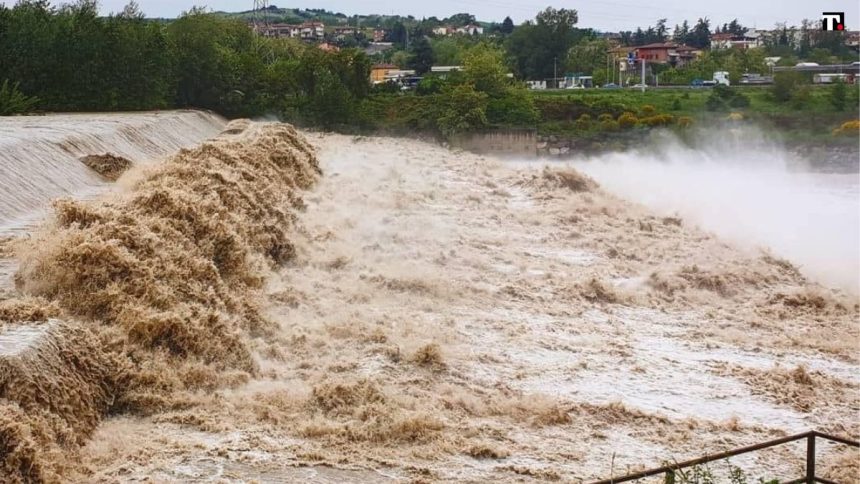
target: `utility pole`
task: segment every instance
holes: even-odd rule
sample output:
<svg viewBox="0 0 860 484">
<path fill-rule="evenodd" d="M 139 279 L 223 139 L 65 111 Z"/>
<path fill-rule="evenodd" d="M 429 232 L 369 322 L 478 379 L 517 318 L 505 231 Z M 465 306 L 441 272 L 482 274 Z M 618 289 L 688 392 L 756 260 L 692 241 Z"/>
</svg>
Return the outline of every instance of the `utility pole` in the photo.
<svg viewBox="0 0 860 484">
<path fill-rule="evenodd" d="M 554 80 L 553 78 L 555 88 L 557 89 L 558 87 L 557 65 L 557 57 L 558 56 L 554 57 Z"/>
<path fill-rule="evenodd" d="M 643 59 L 641 59 L 641 92 L 644 93 L 646 88 L 645 85 L 645 67 L 646 61 Z"/>
</svg>

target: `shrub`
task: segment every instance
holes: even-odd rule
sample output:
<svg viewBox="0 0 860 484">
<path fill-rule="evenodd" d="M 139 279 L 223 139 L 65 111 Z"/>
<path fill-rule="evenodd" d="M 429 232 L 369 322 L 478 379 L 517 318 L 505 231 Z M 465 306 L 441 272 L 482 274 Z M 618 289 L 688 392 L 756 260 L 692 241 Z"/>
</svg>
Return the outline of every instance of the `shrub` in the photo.
<svg viewBox="0 0 860 484">
<path fill-rule="evenodd" d="M 671 107 L 672 110 L 677 111 L 682 109 L 682 105 L 680 99 L 678 98 L 674 98 Z"/>
<path fill-rule="evenodd" d="M 640 122 L 645 125 L 651 127 L 663 126 L 667 126 L 673 123 L 675 119 L 673 115 L 667 114 L 660 114 L 640 119 Z"/>
<path fill-rule="evenodd" d="M 729 101 L 729 106 L 735 108 L 742 108 L 750 106 L 750 98 L 740 93 L 734 93 L 734 94 Z"/>
<path fill-rule="evenodd" d="M 600 129 L 603 131 L 617 131 L 619 128 L 619 123 L 614 120 L 610 118 L 600 122 Z"/>
<path fill-rule="evenodd" d="M 775 101 L 784 102 L 791 100 L 794 93 L 803 82 L 803 78 L 801 74 L 796 72 L 780 72 L 775 74 L 774 79 L 774 84 L 771 86 L 770 91 L 771 96 Z"/>
<path fill-rule="evenodd" d="M 603 113 L 598 116 L 598 120 L 599 122 L 612 121 L 614 120 L 614 118 L 611 114 L 607 113 Z"/>
<path fill-rule="evenodd" d="M 713 89 L 705 104 L 707 110 L 712 111 L 717 111 L 724 110 L 728 107 L 737 108 L 749 107 L 750 103 L 749 98 L 741 93 L 727 86 L 721 85 L 717 85 Z"/>
<path fill-rule="evenodd" d="M 847 89 L 845 85 L 841 80 L 837 79 L 836 83 L 832 87 L 830 91 L 830 102 L 833 107 L 838 111 L 842 111 L 846 105 L 847 95 Z"/>
<path fill-rule="evenodd" d="M 576 129 L 581 130 L 589 130 L 592 126 L 592 121 L 591 116 L 587 114 L 584 114 L 579 117 L 575 123 Z"/>
<path fill-rule="evenodd" d="M 446 80 L 438 76 L 425 76 L 418 84 L 416 88 L 416 93 L 419 95 L 425 95 L 436 94 L 442 91 L 443 88 L 446 84 Z M 399 87 L 394 83 L 389 83 L 395 86 L 395 91 L 399 91 Z"/>
<path fill-rule="evenodd" d="M 640 112 L 643 117 L 647 117 L 654 116 L 656 113 L 656 109 L 653 105 L 647 104 L 642 106 Z"/>
<path fill-rule="evenodd" d="M 488 122 L 495 124 L 499 124 L 514 125 L 518 126 L 535 124 L 539 118 L 539 114 L 535 106 L 532 96 L 523 88 L 506 88 L 500 96 L 496 97 L 490 97 L 487 106 L 486 113 Z"/>
<path fill-rule="evenodd" d="M 840 127 L 833 130 L 833 136 L 857 136 L 860 132 L 860 120 L 854 120 L 843 123 Z"/>
<path fill-rule="evenodd" d="M 487 102 L 487 95 L 477 91 L 469 83 L 446 89 L 439 95 L 438 106 L 440 113 L 436 120 L 437 127 L 443 135 L 448 136 L 482 127 L 487 124 L 486 112 Z"/>
<path fill-rule="evenodd" d="M 0 87 L 0 116 L 5 116 L 17 114 L 21 114 L 32 111 L 35 106 L 38 102 L 38 98 L 24 95 L 19 89 L 19 83 L 11 84 L 5 79 Z"/>
<path fill-rule="evenodd" d="M 812 97 L 811 88 L 807 85 L 799 85 L 792 91 L 790 103 L 794 109 L 801 109 L 809 103 Z"/>
<path fill-rule="evenodd" d="M 692 126 L 693 122 L 692 118 L 687 116 L 682 116 L 678 118 L 677 123 L 679 127 L 683 128 L 687 128 L 691 126 Z"/>
<path fill-rule="evenodd" d="M 638 120 L 634 114 L 630 112 L 626 112 L 618 117 L 618 125 L 623 129 L 628 129 L 633 127 L 637 124 Z"/>
<path fill-rule="evenodd" d="M 706 110 L 711 111 L 718 111 L 726 109 L 725 101 L 720 97 L 713 92 L 707 99 L 705 105 Z"/>
</svg>

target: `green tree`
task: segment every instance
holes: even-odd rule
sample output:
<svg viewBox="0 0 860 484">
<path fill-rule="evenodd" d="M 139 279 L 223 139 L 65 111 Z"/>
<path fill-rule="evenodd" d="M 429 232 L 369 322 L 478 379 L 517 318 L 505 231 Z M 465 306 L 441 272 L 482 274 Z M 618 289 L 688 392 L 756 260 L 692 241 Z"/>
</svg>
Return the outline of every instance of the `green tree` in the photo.
<svg viewBox="0 0 860 484">
<path fill-rule="evenodd" d="M 514 30 L 515 26 L 512 20 L 509 16 L 506 16 L 501 25 L 500 30 L 501 33 L 507 35 L 511 34 Z"/>
<path fill-rule="evenodd" d="M 489 123 L 500 125 L 505 125 L 517 127 L 526 127 L 535 125 L 539 119 L 539 113 L 534 103 L 534 98 L 525 88 L 510 86 L 499 96 L 489 98 L 486 110 L 486 116 Z"/>
<path fill-rule="evenodd" d="M 541 79 L 553 77 L 556 65 L 564 67 L 567 51 L 582 33 L 573 28 L 578 20 L 577 10 L 561 9 L 557 10 L 550 7 L 538 14 L 534 22 L 529 22 L 517 28 L 508 38 L 506 45 L 508 54 L 517 72 L 522 78 L 531 79 Z"/>
<path fill-rule="evenodd" d="M 254 41 L 252 33 L 243 22 L 230 20 L 206 13 L 201 10 L 192 10 L 167 26 L 168 37 L 171 53 L 175 61 L 176 103 L 181 106 L 192 106 L 212 109 L 231 116 L 240 114 L 241 99 L 251 93 L 246 89 L 255 85 L 254 79 L 243 78 L 246 73 L 235 66 L 241 62 L 253 63 L 246 55 L 253 51 Z"/>
<path fill-rule="evenodd" d="M 445 19 L 443 23 L 456 27 L 474 24 L 476 23 L 476 19 L 474 15 L 467 13 L 459 13 Z"/>
<path fill-rule="evenodd" d="M 449 36 L 431 40 L 434 61 L 435 65 L 453 66 L 462 64 L 462 56 L 466 48 L 463 42 L 464 37 Z"/>
<path fill-rule="evenodd" d="M 497 96 L 502 94 L 509 83 L 507 77 L 507 70 L 504 63 L 504 52 L 487 44 L 480 44 L 467 51 L 463 57 L 464 76 L 466 81 L 472 84 L 476 90 L 492 96 Z"/>
<path fill-rule="evenodd" d="M 447 88 L 438 97 L 438 105 L 439 113 L 436 119 L 437 127 L 443 135 L 450 136 L 459 133 L 474 130 L 486 126 L 487 122 L 486 110 L 487 106 L 487 94 L 477 91 L 469 84 L 459 84 Z"/>
<path fill-rule="evenodd" d="M 710 37 L 711 33 L 710 28 L 710 22 L 708 18 L 699 18 L 696 24 L 690 32 L 687 39 L 687 43 L 691 46 L 703 49 L 710 47 Z"/>
<path fill-rule="evenodd" d="M 433 50 L 428 37 L 422 36 L 414 40 L 410 48 L 408 66 L 416 71 L 416 74 L 421 75 L 430 71 L 434 63 Z"/>
<path fill-rule="evenodd" d="M 607 51 L 610 47 L 607 41 L 603 39 L 597 39 L 581 42 L 571 47 L 568 52 L 566 65 L 567 71 L 591 74 L 596 70 L 600 68 L 605 68 L 607 60 Z"/>
<path fill-rule="evenodd" d="M 770 89 L 770 95 L 775 101 L 782 102 L 786 102 L 792 99 L 793 96 L 803 81 L 802 75 L 797 72 L 777 72 L 774 77 L 774 83 Z"/>
<path fill-rule="evenodd" d="M 841 80 L 837 80 L 834 85 L 830 89 L 830 94 L 829 99 L 831 104 L 835 110 L 840 111 L 844 110 L 846 104 L 847 98 L 847 89 L 845 85 Z"/>
</svg>

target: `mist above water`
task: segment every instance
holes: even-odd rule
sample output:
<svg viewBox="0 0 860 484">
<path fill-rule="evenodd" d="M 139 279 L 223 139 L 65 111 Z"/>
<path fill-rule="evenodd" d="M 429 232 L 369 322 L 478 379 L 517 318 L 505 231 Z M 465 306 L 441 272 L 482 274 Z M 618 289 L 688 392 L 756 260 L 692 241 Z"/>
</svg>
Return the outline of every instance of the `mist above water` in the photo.
<svg viewBox="0 0 860 484">
<path fill-rule="evenodd" d="M 860 284 L 860 174 L 825 174 L 797 168 L 804 165 L 776 143 L 770 141 L 759 131 L 723 130 L 702 136 L 692 145 L 668 138 L 647 150 L 609 154 L 577 161 L 577 168 L 595 178 L 605 189 L 629 200 L 643 204 L 661 213 L 680 215 L 686 220 L 742 246 L 771 248 L 772 252 L 793 262 L 808 276 L 824 284 L 839 287 L 856 293 Z"/>
</svg>

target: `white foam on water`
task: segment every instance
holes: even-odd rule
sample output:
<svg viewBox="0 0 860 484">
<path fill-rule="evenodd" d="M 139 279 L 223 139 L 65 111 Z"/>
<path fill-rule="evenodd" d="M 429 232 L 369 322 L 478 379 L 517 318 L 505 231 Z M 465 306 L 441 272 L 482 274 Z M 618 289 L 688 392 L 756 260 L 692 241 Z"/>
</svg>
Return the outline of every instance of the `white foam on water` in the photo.
<svg viewBox="0 0 860 484">
<path fill-rule="evenodd" d="M 807 275 L 826 285 L 837 287 L 856 293 L 860 287 L 860 174 L 828 174 L 797 171 L 798 161 L 778 145 L 756 137 L 753 132 L 742 136 L 724 131 L 710 135 L 706 142 L 695 148 L 668 139 L 658 150 L 616 153 L 574 161 L 576 167 L 594 178 L 606 189 L 622 197 L 645 205 L 663 214 L 675 214 L 734 243 L 749 247 L 767 247 L 777 255 L 791 260 Z"/>
</svg>

